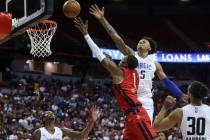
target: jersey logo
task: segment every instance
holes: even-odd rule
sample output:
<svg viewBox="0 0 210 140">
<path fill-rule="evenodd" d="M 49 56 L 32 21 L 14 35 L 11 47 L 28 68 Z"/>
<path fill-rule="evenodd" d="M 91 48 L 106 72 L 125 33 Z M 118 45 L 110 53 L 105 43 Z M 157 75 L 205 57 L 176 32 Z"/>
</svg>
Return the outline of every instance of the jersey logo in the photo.
<svg viewBox="0 0 210 140">
<path fill-rule="evenodd" d="M 198 109 L 199 108 L 195 107 L 195 113 L 198 113 Z"/>
<path fill-rule="evenodd" d="M 146 63 L 139 63 L 138 68 L 143 69 L 145 69 L 152 70 L 152 65 L 150 65 Z"/>
</svg>

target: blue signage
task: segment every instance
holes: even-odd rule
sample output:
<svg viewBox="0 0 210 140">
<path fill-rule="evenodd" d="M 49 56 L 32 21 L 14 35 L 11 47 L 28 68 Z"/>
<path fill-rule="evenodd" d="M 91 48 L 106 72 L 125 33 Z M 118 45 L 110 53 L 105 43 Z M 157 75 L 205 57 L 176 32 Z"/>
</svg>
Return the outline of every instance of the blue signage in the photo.
<svg viewBox="0 0 210 140">
<path fill-rule="evenodd" d="M 210 53 L 163 53 L 159 52 L 155 54 L 153 54 L 155 59 L 157 60 L 155 61 L 166 63 L 210 63 Z M 113 60 L 121 60 L 124 56 L 120 51 L 113 49 L 101 49 L 103 52 L 111 56 Z M 94 54 L 93 57 L 95 58 Z"/>
</svg>

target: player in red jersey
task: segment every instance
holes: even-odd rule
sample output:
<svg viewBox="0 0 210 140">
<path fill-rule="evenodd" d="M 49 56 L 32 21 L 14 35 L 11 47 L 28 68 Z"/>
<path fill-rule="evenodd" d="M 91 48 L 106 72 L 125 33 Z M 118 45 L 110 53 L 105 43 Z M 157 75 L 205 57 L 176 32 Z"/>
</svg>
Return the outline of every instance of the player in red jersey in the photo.
<svg viewBox="0 0 210 140">
<path fill-rule="evenodd" d="M 88 33 L 88 22 L 87 20 L 84 24 L 81 18 L 75 18 L 74 23 L 75 23 L 75 27 L 79 29 L 79 30 L 83 35 L 91 50 L 95 55 L 101 63 L 110 73 L 112 77 L 113 81 L 113 90 L 120 108 L 125 114 L 126 115 L 125 122 L 125 130 L 123 135 L 123 139 L 126 140 L 153 140 L 157 136 L 156 132 L 152 129 L 150 119 L 144 108 L 142 106 L 141 102 L 140 102 L 137 97 L 137 93 L 139 80 L 138 72 L 134 69 L 136 68 L 138 64 L 138 60 L 132 55 L 125 56 L 121 61 L 118 66 L 109 58 L 105 56 L 91 38 Z"/>
</svg>

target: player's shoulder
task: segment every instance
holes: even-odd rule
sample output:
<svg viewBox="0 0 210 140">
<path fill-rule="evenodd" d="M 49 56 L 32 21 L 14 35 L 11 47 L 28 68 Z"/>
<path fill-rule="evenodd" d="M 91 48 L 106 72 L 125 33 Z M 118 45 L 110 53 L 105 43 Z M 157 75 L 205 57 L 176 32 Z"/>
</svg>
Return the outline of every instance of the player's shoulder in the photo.
<svg viewBox="0 0 210 140">
<path fill-rule="evenodd" d="M 182 110 L 185 112 L 190 112 L 188 111 L 192 110 L 192 108 L 193 108 L 191 104 L 188 104 L 184 106 L 183 105 Z"/>
<path fill-rule="evenodd" d="M 66 128 L 61 128 L 61 130 L 63 134 L 63 135 L 67 135 L 72 133 L 73 132 L 75 131 L 72 129 L 67 128 L 65 127 Z"/>
<path fill-rule="evenodd" d="M 185 105 L 181 108 L 186 108 L 191 107 L 191 104 L 186 104 L 188 105 Z"/>
<path fill-rule="evenodd" d="M 182 114 L 183 110 L 182 108 L 177 108 L 173 111 L 178 115 Z"/>
<path fill-rule="evenodd" d="M 62 131 L 62 129 L 58 127 L 55 127 L 55 130 L 60 131 Z"/>
<path fill-rule="evenodd" d="M 174 116 L 177 120 L 181 121 L 183 116 L 183 109 L 181 108 L 176 108 L 173 112 Z"/>
<path fill-rule="evenodd" d="M 135 51 L 133 55 L 138 59 L 141 57 L 139 56 L 137 51 Z"/>
<path fill-rule="evenodd" d="M 204 107 L 210 108 L 210 106 L 206 104 L 203 104 Z"/>
<path fill-rule="evenodd" d="M 183 110 L 182 112 L 182 108 L 177 108 L 171 112 L 170 116 L 176 117 L 180 115 L 181 113 L 182 115 Z"/>
<path fill-rule="evenodd" d="M 32 134 L 32 140 L 36 140 L 40 139 L 41 135 L 41 129 L 39 128 L 35 130 Z"/>
<path fill-rule="evenodd" d="M 156 58 L 155 54 L 150 54 L 146 57 L 149 59 L 153 61 L 157 61 Z"/>
<path fill-rule="evenodd" d="M 210 106 L 206 104 L 203 104 L 203 108 L 209 110 L 210 110 Z"/>
<path fill-rule="evenodd" d="M 183 108 L 177 108 L 171 112 L 169 116 L 170 119 L 173 120 L 179 124 L 180 124 L 180 123 L 182 119 L 183 114 L 182 109 Z"/>
<path fill-rule="evenodd" d="M 41 133 L 41 128 L 39 128 L 35 130 L 34 133 L 34 134 Z"/>
<path fill-rule="evenodd" d="M 146 59 L 156 60 L 154 59 L 156 58 L 154 54 L 149 54 L 146 56 Z M 136 57 L 137 58 L 141 58 L 136 50 L 134 53 L 135 58 Z"/>
</svg>

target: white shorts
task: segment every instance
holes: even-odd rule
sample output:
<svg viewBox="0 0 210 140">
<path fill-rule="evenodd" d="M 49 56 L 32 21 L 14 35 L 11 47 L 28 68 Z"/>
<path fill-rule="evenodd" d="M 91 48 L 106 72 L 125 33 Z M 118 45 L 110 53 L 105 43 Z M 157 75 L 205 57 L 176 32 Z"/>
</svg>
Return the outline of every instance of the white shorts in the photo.
<svg viewBox="0 0 210 140">
<path fill-rule="evenodd" d="M 150 118 L 152 124 L 153 120 L 154 108 L 154 103 L 152 98 L 148 97 L 144 97 L 140 96 L 142 97 L 138 97 L 139 101 L 141 102 L 143 107 L 144 107 L 148 114 Z"/>
</svg>

